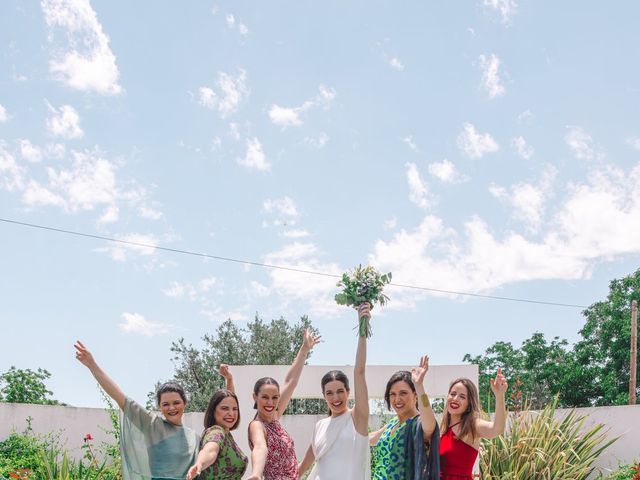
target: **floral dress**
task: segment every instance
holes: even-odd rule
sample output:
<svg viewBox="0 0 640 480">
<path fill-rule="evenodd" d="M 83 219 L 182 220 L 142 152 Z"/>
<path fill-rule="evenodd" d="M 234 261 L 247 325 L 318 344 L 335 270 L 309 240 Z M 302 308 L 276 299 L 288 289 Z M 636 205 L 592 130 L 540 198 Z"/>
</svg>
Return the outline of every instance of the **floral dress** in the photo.
<svg viewBox="0 0 640 480">
<path fill-rule="evenodd" d="M 219 444 L 219 451 L 215 462 L 210 466 L 202 471 L 198 478 L 201 480 L 240 480 L 245 472 L 248 462 L 247 456 L 242 452 L 230 433 L 226 432 L 222 427 L 215 425 L 204 431 L 200 446 L 202 450 L 206 443 L 213 442 Z"/>
<path fill-rule="evenodd" d="M 295 452 L 294 441 L 278 420 L 270 422 L 266 422 L 259 420 L 253 420 L 261 422 L 265 430 L 268 453 L 263 474 L 264 480 L 298 480 L 299 476 L 298 471 L 298 465 Z M 253 445 L 249 437 L 249 446 L 253 451 Z"/>
</svg>

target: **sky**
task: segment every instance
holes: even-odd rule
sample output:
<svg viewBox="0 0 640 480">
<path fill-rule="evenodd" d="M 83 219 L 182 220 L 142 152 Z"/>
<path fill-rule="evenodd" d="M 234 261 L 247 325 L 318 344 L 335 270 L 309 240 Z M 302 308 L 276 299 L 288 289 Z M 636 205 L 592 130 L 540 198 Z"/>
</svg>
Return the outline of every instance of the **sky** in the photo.
<svg viewBox="0 0 640 480">
<path fill-rule="evenodd" d="M 80 338 L 127 394 L 143 403 L 157 381 L 172 377 L 171 343 L 182 337 L 196 347 L 228 317 L 242 326 L 257 313 L 266 321 L 283 316 L 292 322 L 307 314 L 323 336 L 309 362 L 318 365 L 353 364 L 355 353 L 355 312 L 335 304 L 336 279 L 158 250 L 154 246 L 333 274 L 367 263 L 393 275 L 394 283 L 448 291 L 577 305 L 571 308 L 389 286 L 390 305 L 373 309 L 373 333 L 368 352 L 369 364 L 412 364 L 428 353 L 432 364 L 456 364 L 500 340 L 519 345 L 537 331 L 575 341 L 584 322 L 582 308 L 606 297 L 609 282 L 637 270 L 640 258 L 640 63 L 639 3 L 563 2 L 521 0 L 423 1 L 273 1 L 116 2 L 103 0 L 2 1 L 0 9 L 0 269 L 1 372 L 13 367 L 49 370 L 52 397 L 75 406 L 103 406 L 91 375 L 74 359 L 73 342 Z M 138 243 L 130 245 L 29 227 L 5 219 Z"/>
</svg>

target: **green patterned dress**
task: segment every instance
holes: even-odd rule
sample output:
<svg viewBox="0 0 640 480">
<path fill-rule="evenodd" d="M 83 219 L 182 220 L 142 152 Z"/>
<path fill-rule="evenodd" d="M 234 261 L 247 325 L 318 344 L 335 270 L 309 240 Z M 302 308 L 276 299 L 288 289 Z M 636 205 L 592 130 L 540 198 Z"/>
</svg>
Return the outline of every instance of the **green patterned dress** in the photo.
<svg viewBox="0 0 640 480">
<path fill-rule="evenodd" d="M 377 453 L 377 462 L 372 477 L 373 480 L 405 480 L 407 475 L 407 462 L 405 456 L 405 434 L 407 422 L 399 423 L 399 419 L 396 417 L 387 424 L 376 445 Z"/>
<path fill-rule="evenodd" d="M 248 457 L 242 452 L 230 433 L 226 432 L 222 427 L 215 425 L 204 431 L 200 446 L 201 450 L 207 442 L 213 442 L 219 444 L 219 451 L 215 462 L 201 473 L 198 480 L 240 480 L 244 473 L 248 463 Z"/>
</svg>

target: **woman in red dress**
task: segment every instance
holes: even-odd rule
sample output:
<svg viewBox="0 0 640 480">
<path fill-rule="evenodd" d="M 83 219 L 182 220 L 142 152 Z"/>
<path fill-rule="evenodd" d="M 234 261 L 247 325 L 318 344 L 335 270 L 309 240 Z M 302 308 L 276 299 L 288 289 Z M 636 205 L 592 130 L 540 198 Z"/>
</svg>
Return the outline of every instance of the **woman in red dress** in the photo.
<svg viewBox="0 0 640 480">
<path fill-rule="evenodd" d="M 490 380 L 492 390 L 496 399 L 496 408 L 493 422 L 480 419 L 479 398 L 476 386 L 468 378 L 460 378 L 453 381 L 450 386 L 441 425 L 440 454 L 440 480 L 473 480 L 472 470 L 477 457 L 481 438 L 493 438 L 502 434 L 504 430 L 506 421 L 505 395 L 507 388 L 507 381 L 499 368 L 495 379 Z"/>
</svg>

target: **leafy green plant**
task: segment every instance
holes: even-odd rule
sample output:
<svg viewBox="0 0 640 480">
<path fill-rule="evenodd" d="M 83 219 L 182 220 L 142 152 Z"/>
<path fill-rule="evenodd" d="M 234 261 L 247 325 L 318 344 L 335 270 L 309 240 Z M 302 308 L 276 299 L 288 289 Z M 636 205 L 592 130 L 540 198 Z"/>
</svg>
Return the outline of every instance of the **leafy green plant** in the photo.
<svg viewBox="0 0 640 480">
<path fill-rule="evenodd" d="M 25 478 L 24 475 L 31 473 L 36 473 L 40 472 L 39 450 L 46 444 L 44 440 L 31 434 L 29 426 L 23 433 L 14 432 L 6 439 L 0 442 L 0 477 L 9 478 Z"/>
<path fill-rule="evenodd" d="M 610 473 L 609 475 L 599 477 L 603 480 L 640 480 L 640 462 L 624 465 L 620 465 L 616 471 Z"/>
<path fill-rule="evenodd" d="M 585 480 L 594 469 L 594 462 L 602 452 L 618 439 L 607 440 L 607 433 L 601 423 L 587 429 L 583 428 L 587 417 L 573 410 L 560 419 L 554 417 L 558 400 L 557 397 L 540 412 L 527 411 L 529 405 L 525 403 L 525 411 L 511 417 L 507 433 L 494 439 L 482 441 L 481 468 L 482 478 L 486 480 L 513 480 L 548 479 Z"/>
<path fill-rule="evenodd" d="M 99 466 L 95 462 L 95 457 L 89 465 L 85 466 L 82 461 L 76 463 L 70 460 L 66 451 L 59 449 L 57 445 L 51 445 L 45 449 L 41 449 L 39 453 L 41 465 L 45 480 L 110 480 L 114 477 L 106 476 L 105 467 L 105 463 Z"/>
</svg>

